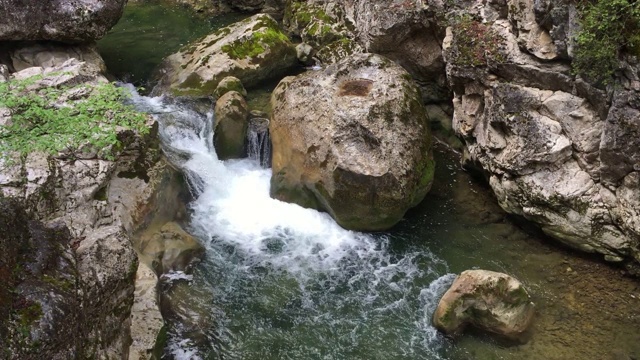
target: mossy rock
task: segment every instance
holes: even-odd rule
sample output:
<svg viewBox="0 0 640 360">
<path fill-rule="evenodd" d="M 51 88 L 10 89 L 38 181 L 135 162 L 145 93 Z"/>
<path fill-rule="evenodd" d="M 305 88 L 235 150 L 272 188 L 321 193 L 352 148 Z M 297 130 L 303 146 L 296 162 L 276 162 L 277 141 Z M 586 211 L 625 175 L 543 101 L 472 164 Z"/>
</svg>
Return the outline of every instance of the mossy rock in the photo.
<svg viewBox="0 0 640 360">
<path fill-rule="evenodd" d="M 316 52 L 316 57 L 321 63 L 326 64 L 330 64 L 335 63 L 354 54 L 358 53 L 363 52 L 362 47 L 354 41 L 350 39 L 346 38 L 341 38 L 322 47 Z"/>
<path fill-rule="evenodd" d="M 238 78 L 232 76 L 228 76 L 221 80 L 214 92 L 215 97 L 219 98 L 231 91 L 237 92 L 246 98 L 247 92 L 242 83 Z"/>
<path fill-rule="evenodd" d="M 241 158 L 244 154 L 244 148 L 248 125 L 249 109 L 247 103 L 240 93 L 232 91 L 222 96 L 216 103 L 215 112 L 214 145 L 219 159 L 222 160 Z"/>
<path fill-rule="evenodd" d="M 297 65 L 295 47 L 273 18 L 265 14 L 258 14 L 219 30 L 169 56 L 161 66 L 162 76 L 154 93 L 158 94 L 170 92 L 176 95 L 203 97 L 214 95 L 221 81 L 230 76 L 236 77 L 247 88 L 254 87 L 271 79 L 283 76 Z"/>
</svg>

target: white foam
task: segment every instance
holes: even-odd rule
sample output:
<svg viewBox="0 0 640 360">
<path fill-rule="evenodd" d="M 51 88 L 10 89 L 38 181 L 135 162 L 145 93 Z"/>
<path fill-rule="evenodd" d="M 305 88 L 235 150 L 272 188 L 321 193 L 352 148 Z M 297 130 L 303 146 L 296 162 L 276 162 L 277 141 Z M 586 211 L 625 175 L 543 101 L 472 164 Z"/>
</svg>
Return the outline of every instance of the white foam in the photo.
<svg viewBox="0 0 640 360">
<path fill-rule="evenodd" d="M 138 97 L 133 100 L 152 113 L 166 113 L 159 116 L 160 132 L 166 153 L 175 165 L 182 169 L 196 198 L 191 204 L 191 233 L 208 242 L 209 256 L 220 256 L 220 262 L 228 262 L 231 276 L 251 276 L 251 268 L 257 265 L 272 270 L 281 270 L 297 279 L 301 292 L 301 304 L 313 318 L 297 319 L 298 322 L 318 323 L 330 329 L 340 328 L 331 324 L 365 319 L 380 326 L 370 315 L 374 313 L 384 316 L 395 312 L 409 319 L 415 314 L 416 328 L 420 333 L 408 339 L 436 359 L 439 339 L 428 318 L 435 308 L 438 296 L 453 279 L 451 274 L 439 277 L 417 295 L 413 279 L 436 276 L 435 267 L 423 264 L 443 264 L 431 254 L 420 252 L 408 253 L 396 258 L 387 249 L 387 239 L 342 229 L 328 214 L 272 199 L 269 195 L 271 170 L 262 168 L 256 160 L 219 161 L 213 149 L 211 126 L 212 116 L 204 117 L 177 105 L 165 105 L 161 98 Z M 333 309 L 351 302 L 362 304 L 358 313 L 334 317 Z M 171 347 L 174 357 L 191 356 L 189 343 L 175 340 Z M 242 282 L 237 283 L 231 280 L 225 290 L 236 291 Z M 233 257 L 223 259 L 225 249 L 232 249 Z M 422 309 L 410 308 L 419 300 Z M 220 300 L 226 295 L 222 292 L 216 296 Z M 336 287 L 348 290 L 341 294 Z"/>
</svg>

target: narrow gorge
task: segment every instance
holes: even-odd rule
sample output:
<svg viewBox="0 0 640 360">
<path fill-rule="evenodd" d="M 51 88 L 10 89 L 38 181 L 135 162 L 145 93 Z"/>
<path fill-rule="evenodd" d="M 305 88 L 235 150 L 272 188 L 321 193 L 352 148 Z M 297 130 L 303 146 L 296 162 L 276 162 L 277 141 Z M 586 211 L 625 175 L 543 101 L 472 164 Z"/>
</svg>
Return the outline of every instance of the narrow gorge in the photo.
<svg viewBox="0 0 640 360">
<path fill-rule="evenodd" d="M 557 1 L 539 0 L 390 1 L 370 0 L 54 0 L 46 4 L 33 0 L 0 0 L 0 129 L 0 359 L 481 359 L 639 359 L 640 355 L 640 81 L 640 4 L 630 0 Z"/>
</svg>

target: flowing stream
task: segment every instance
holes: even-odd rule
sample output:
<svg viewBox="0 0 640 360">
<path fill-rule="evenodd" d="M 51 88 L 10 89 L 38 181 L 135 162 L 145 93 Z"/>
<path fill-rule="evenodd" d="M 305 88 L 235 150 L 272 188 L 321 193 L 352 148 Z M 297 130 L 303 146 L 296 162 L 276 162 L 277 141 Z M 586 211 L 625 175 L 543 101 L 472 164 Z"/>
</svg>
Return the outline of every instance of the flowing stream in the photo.
<svg viewBox="0 0 640 360">
<path fill-rule="evenodd" d="M 308 359 L 315 358 L 338 359 L 407 359 L 424 358 L 439 359 L 446 343 L 430 324 L 430 318 L 439 298 L 454 278 L 443 261 L 427 250 L 399 252 L 391 251 L 388 236 L 377 236 L 344 230 L 336 224 L 329 215 L 269 198 L 270 169 L 261 167 L 258 158 L 223 162 L 216 157 L 212 142 L 211 118 L 174 105 L 164 105 L 161 98 L 139 98 L 137 104 L 155 113 L 168 113 L 160 118 L 161 138 L 172 161 L 184 171 L 195 197 L 191 210 L 191 232 L 205 243 L 208 257 L 198 270 L 206 274 L 203 285 L 216 295 L 211 307 L 218 310 L 217 337 L 208 340 L 221 343 L 216 354 L 199 354 L 203 357 L 218 356 L 231 359 Z M 170 352 L 177 357 L 193 358 L 197 352 L 192 343 L 173 337 Z M 184 335 L 177 332 L 170 335 L 177 337 Z"/>
<path fill-rule="evenodd" d="M 169 335 L 162 359 L 385 359 L 491 360 L 496 359 L 566 360 L 601 359 L 640 359 L 640 283 L 624 277 L 615 268 L 557 246 L 536 232 L 521 230 L 499 208 L 490 191 L 458 168 L 458 158 L 442 148 L 436 148 L 437 169 L 433 188 L 421 204 L 407 213 L 404 220 L 387 233 L 365 234 L 343 230 L 327 215 L 269 198 L 269 173 L 264 134 L 254 133 L 252 159 L 219 162 L 212 146 L 212 114 L 201 114 L 186 106 L 136 95 L 133 99 L 139 108 L 157 114 L 163 146 L 170 161 L 183 171 L 193 195 L 187 229 L 206 246 L 206 257 L 190 275 L 175 273 L 163 275 L 161 291 L 171 311 L 164 313 Z M 537 309 L 532 338 L 527 344 L 512 346 L 473 332 L 453 341 L 435 332 L 429 322 L 438 300 L 458 272 L 472 268 L 500 271 L 516 276 L 529 289 Z M 157 2 L 129 3 L 122 20 L 99 45 L 108 67 L 121 79 L 130 79 L 138 85 L 145 84 L 151 71 L 167 53 L 233 19 L 228 17 L 205 20 L 190 17 L 183 8 L 169 9 Z M 269 88 L 249 94 L 250 109 L 267 110 Z"/>
<path fill-rule="evenodd" d="M 526 234 L 506 220 L 484 188 L 478 187 L 447 158 L 441 158 L 434 187 L 421 206 L 407 214 L 406 219 L 388 233 L 366 234 L 343 230 L 326 214 L 269 198 L 270 169 L 262 167 L 258 158 L 229 161 L 218 161 L 212 142 L 212 115 L 201 114 L 183 105 L 165 104 L 163 98 L 134 97 L 139 108 L 156 114 L 166 155 L 184 173 L 195 200 L 190 205 L 189 231 L 200 239 L 207 249 L 205 259 L 191 275 L 173 274 L 163 277 L 163 293 L 172 300 L 172 311 L 181 316 L 168 318 L 169 329 L 164 359 L 463 359 L 567 359 L 606 358 L 613 350 L 632 355 L 640 354 L 640 315 L 637 310 L 638 282 L 623 278 L 607 265 L 576 257 Z M 453 341 L 436 332 L 429 322 L 439 299 L 460 271 L 475 267 L 512 273 L 526 284 L 538 309 L 532 341 L 520 346 L 504 345 L 487 336 L 470 334 Z"/>
</svg>

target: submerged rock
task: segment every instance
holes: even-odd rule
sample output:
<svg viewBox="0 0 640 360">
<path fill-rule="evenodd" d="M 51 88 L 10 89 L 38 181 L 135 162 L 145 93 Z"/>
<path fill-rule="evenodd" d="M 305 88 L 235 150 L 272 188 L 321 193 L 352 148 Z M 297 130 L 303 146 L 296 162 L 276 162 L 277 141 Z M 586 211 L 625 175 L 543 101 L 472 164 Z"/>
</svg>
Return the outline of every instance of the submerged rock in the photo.
<svg viewBox="0 0 640 360">
<path fill-rule="evenodd" d="M 265 14 L 258 14 L 242 21 L 221 29 L 195 43 L 168 57 L 161 66 L 161 80 L 154 92 L 159 93 L 166 91 L 179 95 L 208 96 L 212 94 L 220 82 L 227 76 L 235 76 L 248 88 L 253 87 L 263 81 L 282 76 L 297 63 L 295 48 L 273 18 Z"/>
<path fill-rule="evenodd" d="M 534 313 L 534 305 L 531 301 L 530 296 L 519 281 L 506 274 L 483 270 L 469 270 L 461 273 L 441 299 L 433 316 L 433 323 L 436 328 L 446 334 L 452 335 L 460 333 L 468 325 L 515 340 L 522 340 L 523 335 L 531 324 Z"/>
<path fill-rule="evenodd" d="M 328 67 L 322 71 L 312 71 L 296 77 L 285 78 L 272 93 L 273 114 L 269 129 L 272 141 L 273 176 L 271 182 L 271 194 L 274 198 L 326 211 L 342 226 L 348 229 L 376 231 L 389 228 L 398 222 L 409 208 L 418 204 L 430 188 L 434 170 L 429 129 L 419 92 L 405 71 L 386 58 L 371 54 L 359 54 Z"/>
<path fill-rule="evenodd" d="M 229 91 L 216 102 L 215 111 L 214 144 L 218 158 L 222 160 L 241 158 L 244 152 L 244 148 L 248 125 L 249 109 L 246 101 L 242 95 L 235 91 Z"/>
<path fill-rule="evenodd" d="M 73 43 L 93 41 L 102 38 L 111 27 L 115 25 L 122 15 L 126 0 L 86 0 L 78 1 L 56 0 L 44 2 L 40 0 L 2 0 L 0 4 L 0 16 L 3 20 L 0 26 L 0 40 L 4 41 L 35 40 L 50 40 Z"/>
</svg>

